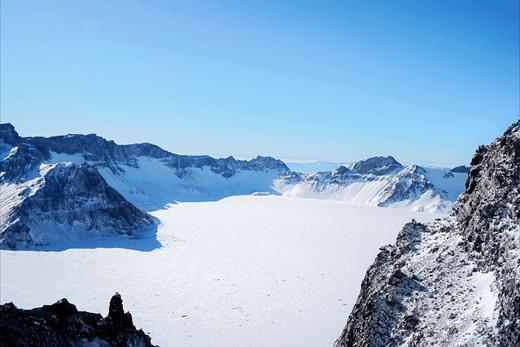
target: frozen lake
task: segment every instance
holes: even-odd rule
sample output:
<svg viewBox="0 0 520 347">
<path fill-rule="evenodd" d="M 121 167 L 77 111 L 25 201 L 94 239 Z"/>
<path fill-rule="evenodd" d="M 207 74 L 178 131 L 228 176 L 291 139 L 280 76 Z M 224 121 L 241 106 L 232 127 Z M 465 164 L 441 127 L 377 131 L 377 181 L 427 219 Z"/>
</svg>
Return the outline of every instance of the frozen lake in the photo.
<svg viewBox="0 0 520 347">
<path fill-rule="evenodd" d="M 166 346 L 330 346 L 340 334 L 355 301 L 366 270 L 383 244 L 392 243 L 403 224 L 414 218 L 420 221 L 429 221 L 442 215 L 399 209 L 349 205 L 341 202 L 273 196 L 237 196 L 214 202 L 181 203 L 152 213 L 161 220 L 156 240 L 138 239 L 93 243 L 88 247 L 54 251 L 0 251 L 0 298 L 2 303 L 13 301 L 18 307 L 27 308 L 49 304 L 65 296 L 80 309 L 106 314 L 110 297 L 116 291 L 122 293 L 125 309 L 132 313 L 135 325 L 151 335 L 153 343 Z"/>
</svg>

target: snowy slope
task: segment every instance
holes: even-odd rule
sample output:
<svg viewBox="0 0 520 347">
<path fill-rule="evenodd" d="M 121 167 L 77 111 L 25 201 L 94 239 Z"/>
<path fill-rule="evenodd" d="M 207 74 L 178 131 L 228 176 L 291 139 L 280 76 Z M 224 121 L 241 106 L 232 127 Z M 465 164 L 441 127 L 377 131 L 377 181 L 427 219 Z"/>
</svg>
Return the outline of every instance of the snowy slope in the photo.
<svg viewBox="0 0 520 347">
<path fill-rule="evenodd" d="M 412 218 L 425 222 L 440 216 L 404 210 L 351 205 L 340 202 L 272 196 L 237 196 L 214 202 L 182 203 L 151 213 L 162 221 L 156 234 L 161 246 L 146 252 L 136 250 L 148 239 L 120 239 L 110 248 L 84 242 L 77 248 L 55 246 L 31 251 L 0 251 L 0 302 L 12 301 L 21 308 L 34 307 L 66 297 L 82 310 L 106 313 L 106 302 L 116 290 L 124 297 L 126 309 L 133 313 L 134 323 L 152 337 L 153 342 L 162 346 L 310 346 L 331 346 L 354 303 L 364 271 L 378 251 L 378 246 L 394 240 L 400 225 Z M 52 250 L 68 249 L 60 252 Z"/>
<path fill-rule="evenodd" d="M 464 190 L 465 183 L 468 176 L 467 172 L 457 172 L 452 169 L 431 167 L 424 167 L 428 180 L 437 187 L 445 191 L 448 195 L 448 199 L 451 201 L 455 201 L 458 197 Z"/>
</svg>

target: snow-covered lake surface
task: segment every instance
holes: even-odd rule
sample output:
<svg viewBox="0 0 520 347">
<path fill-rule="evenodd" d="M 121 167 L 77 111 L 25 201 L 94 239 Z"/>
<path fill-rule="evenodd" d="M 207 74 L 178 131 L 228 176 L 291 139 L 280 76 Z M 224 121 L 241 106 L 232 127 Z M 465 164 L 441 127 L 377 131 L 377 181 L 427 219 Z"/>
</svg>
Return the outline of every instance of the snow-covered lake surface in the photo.
<svg viewBox="0 0 520 347">
<path fill-rule="evenodd" d="M 371 264 L 381 245 L 393 242 L 402 225 L 413 218 L 419 221 L 429 221 L 442 215 L 415 212 L 403 209 L 348 205 L 342 202 L 274 196 L 237 196 L 214 202 L 181 203 L 152 213 L 161 220 L 156 240 L 139 239 L 92 242 L 89 247 L 52 251 L 0 251 L 0 303 L 12 301 L 19 307 L 28 308 L 51 303 L 65 296 L 80 309 L 107 314 L 109 298 L 116 291 L 122 293 L 125 309 L 132 313 L 135 325 L 150 334 L 154 343 L 167 346 L 330 346 L 341 332 L 356 298 L 367 267 Z"/>
</svg>

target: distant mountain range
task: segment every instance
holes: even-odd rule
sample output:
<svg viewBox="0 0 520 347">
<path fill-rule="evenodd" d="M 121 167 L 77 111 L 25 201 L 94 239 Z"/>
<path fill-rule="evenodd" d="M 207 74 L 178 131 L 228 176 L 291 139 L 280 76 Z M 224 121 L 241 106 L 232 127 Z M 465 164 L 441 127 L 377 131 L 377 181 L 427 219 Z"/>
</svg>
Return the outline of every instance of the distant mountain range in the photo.
<svg viewBox="0 0 520 347">
<path fill-rule="evenodd" d="M 468 170 L 464 165 L 452 169 L 440 168 L 426 168 L 416 165 L 403 166 L 392 157 L 386 157 L 375 157 L 360 161 L 348 167 L 342 166 L 332 171 L 309 173 L 292 172 L 281 177 L 275 183 L 276 190 L 285 195 L 301 197 L 331 199 L 383 207 L 403 207 L 421 211 L 437 211 L 446 212 L 450 211 L 452 203 L 463 190 Z"/>
<path fill-rule="evenodd" d="M 467 168 L 442 169 L 426 168 L 414 165 L 404 167 L 392 157 L 376 157 L 354 163 L 349 167 L 341 166 L 332 171 L 305 173 L 291 171 L 285 163 L 271 157 L 259 156 L 250 160 L 237 160 L 232 157 L 215 159 L 209 156 L 191 156 L 174 154 L 149 143 L 120 145 L 95 135 L 68 135 L 48 137 L 20 137 L 12 124 L 0 124 L 0 180 L 1 200 L 0 223 L 0 247 L 14 248 L 109 235 L 134 234 L 140 230 L 154 227 L 155 221 L 145 211 L 152 211 L 178 201 L 200 201 L 217 200 L 228 196 L 258 193 L 341 200 L 353 203 L 389 207 L 403 207 L 426 211 L 449 211 L 452 203 L 462 191 L 467 174 Z"/>
</svg>

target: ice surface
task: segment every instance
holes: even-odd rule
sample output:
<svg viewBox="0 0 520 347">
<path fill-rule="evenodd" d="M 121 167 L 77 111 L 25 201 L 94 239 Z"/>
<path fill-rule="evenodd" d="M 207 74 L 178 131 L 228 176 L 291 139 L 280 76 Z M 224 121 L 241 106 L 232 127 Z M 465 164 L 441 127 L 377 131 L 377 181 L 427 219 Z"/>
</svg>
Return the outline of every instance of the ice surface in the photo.
<svg viewBox="0 0 520 347">
<path fill-rule="evenodd" d="M 155 242 L 160 242 L 160 247 L 138 247 L 151 241 L 144 239 L 124 239 L 119 245 L 112 239 L 110 246 L 93 243 L 91 248 L 69 249 L 62 251 L 0 251 L 0 303 L 12 301 L 22 308 L 40 306 L 66 297 L 80 309 L 106 314 L 106 303 L 116 290 L 123 295 L 126 309 L 132 313 L 136 325 L 151 334 L 154 343 L 167 346 L 330 346 L 341 330 L 359 292 L 361 280 L 381 245 L 393 242 L 403 224 L 413 218 L 423 222 L 430 221 L 440 215 L 414 212 L 409 210 L 350 205 L 343 202 L 275 196 L 237 196 L 214 202 L 195 202 L 175 204 L 152 213 L 161 220 Z"/>
</svg>

